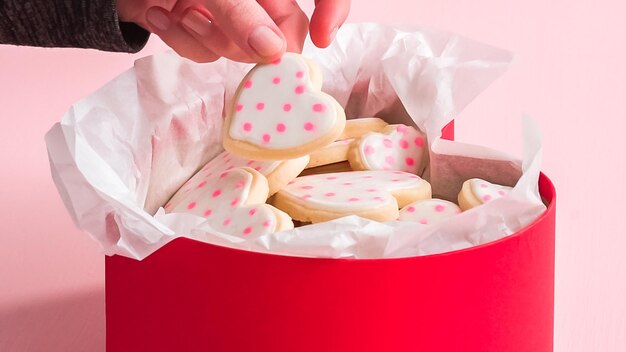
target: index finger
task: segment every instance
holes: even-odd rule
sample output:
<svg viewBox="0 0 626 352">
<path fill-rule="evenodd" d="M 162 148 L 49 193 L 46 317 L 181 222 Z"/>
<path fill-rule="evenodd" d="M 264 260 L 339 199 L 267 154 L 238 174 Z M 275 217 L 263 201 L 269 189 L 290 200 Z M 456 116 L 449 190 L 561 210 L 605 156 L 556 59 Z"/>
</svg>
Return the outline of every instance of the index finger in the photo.
<svg viewBox="0 0 626 352">
<path fill-rule="evenodd" d="M 344 23 L 348 15 L 350 8 L 350 0 L 316 0 L 316 6 L 311 18 L 310 27 L 310 35 L 313 42 L 316 46 L 323 48 L 328 46 L 332 41 L 338 28 Z"/>
</svg>

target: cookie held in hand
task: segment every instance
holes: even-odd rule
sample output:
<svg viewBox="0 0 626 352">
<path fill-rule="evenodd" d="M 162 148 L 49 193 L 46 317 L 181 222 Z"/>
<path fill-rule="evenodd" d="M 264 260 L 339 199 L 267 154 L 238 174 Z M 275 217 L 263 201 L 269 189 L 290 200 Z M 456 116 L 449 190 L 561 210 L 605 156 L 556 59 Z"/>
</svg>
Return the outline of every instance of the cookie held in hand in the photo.
<svg viewBox="0 0 626 352">
<path fill-rule="evenodd" d="M 313 62 L 296 53 L 286 53 L 282 58 L 270 64 L 258 64 L 245 76 L 236 93 L 225 120 L 223 144 L 225 149 L 242 157 L 258 160 L 289 159 L 304 156 L 334 141 L 343 131 L 345 124 L 345 114 L 342 107 L 329 95 L 321 91 L 322 79 L 320 70 Z"/>
</svg>

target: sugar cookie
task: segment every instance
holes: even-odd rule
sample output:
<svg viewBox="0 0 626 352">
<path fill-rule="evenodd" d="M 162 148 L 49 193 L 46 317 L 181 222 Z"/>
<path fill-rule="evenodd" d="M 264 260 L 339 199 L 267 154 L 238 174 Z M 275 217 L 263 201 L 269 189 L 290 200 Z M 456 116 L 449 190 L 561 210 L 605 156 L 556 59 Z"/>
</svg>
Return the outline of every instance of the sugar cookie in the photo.
<svg viewBox="0 0 626 352">
<path fill-rule="evenodd" d="M 210 226 L 219 231 L 233 235 L 249 236 L 258 236 L 288 229 L 293 228 L 293 223 L 288 215 L 265 202 L 268 197 L 268 182 L 262 174 L 249 167 L 241 167 L 213 175 L 207 180 L 197 185 L 194 184 L 194 189 L 174 203 L 167 203 L 166 212 L 176 213 L 183 212 L 191 213 L 206 218 Z"/>
<path fill-rule="evenodd" d="M 286 53 L 283 57 L 270 64 L 258 64 L 245 76 L 236 93 L 225 120 L 223 145 L 226 150 L 246 158 L 264 160 L 296 158 L 310 153 L 336 140 L 345 127 L 345 114 L 341 106 L 328 94 L 321 92 L 322 81 L 321 72 L 313 62 L 296 53 Z"/>
<path fill-rule="evenodd" d="M 503 197 L 511 191 L 512 187 L 504 186 L 496 184 L 477 178 L 473 178 L 464 182 L 461 190 L 458 196 L 458 200 L 460 208 L 465 211 L 495 199 Z"/>
<path fill-rule="evenodd" d="M 209 162 L 179 189 L 175 195 L 167 203 L 176 203 L 189 192 L 199 185 L 207 182 L 214 175 L 239 167 L 250 167 L 264 175 L 267 179 L 269 186 L 269 195 L 271 196 L 300 174 L 310 159 L 307 155 L 296 159 L 263 161 L 245 159 L 234 155 L 227 151 L 224 151 Z"/>
<path fill-rule="evenodd" d="M 347 156 L 353 170 L 395 170 L 408 172 L 416 174 L 421 174 L 425 166 L 426 152 L 426 146 L 423 134 L 413 127 L 402 125 L 389 125 L 380 133 L 374 132 L 365 134 L 353 142 Z"/>
<path fill-rule="evenodd" d="M 347 120 L 345 127 L 341 135 L 336 140 L 340 140 L 357 138 L 369 132 L 379 132 L 385 129 L 388 125 L 385 121 L 379 118 L 373 117 L 367 117 L 363 118 L 359 118 Z"/>
<path fill-rule="evenodd" d="M 416 175 L 399 171 L 353 171 L 349 172 L 315 175 L 299 177 L 293 181 L 275 195 L 272 203 L 278 208 L 286 212 L 294 219 L 299 221 L 316 223 L 330 220 L 350 215 L 356 215 L 376 221 L 388 221 L 397 219 L 399 214 L 398 208 L 415 201 L 432 197 L 430 184 Z"/>
<path fill-rule="evenodd" d="M 347 139 L 345 140 L 339 140 L 331 143 L 325 146 L 320 149 L 313 152 L 309 155 L 310 160 L 306 167 L 309 168 L 331 164 L 336 163 L 347 161 L 348 153 L 352 139 Z"/>
<path fill-rule="evenodd" d="M 416 222 L 422 224 L 438 224 L 456 215 L 462 211 L 455 203 L 440 199 L 428 199 L 426 200 L 421 200 L 410 204 L 401 209 L 398 220 Z"/>
<path fill-rule="evenodd" d="M 350 166 L 350 164 L 346 161 L 342 162 L 324 165 L 306 169 L 301 172 L 299 176 L 302 176 L 318 174 L 325 174 L 329 173 L 344 172 L 353 171 Z"/>
</svg>

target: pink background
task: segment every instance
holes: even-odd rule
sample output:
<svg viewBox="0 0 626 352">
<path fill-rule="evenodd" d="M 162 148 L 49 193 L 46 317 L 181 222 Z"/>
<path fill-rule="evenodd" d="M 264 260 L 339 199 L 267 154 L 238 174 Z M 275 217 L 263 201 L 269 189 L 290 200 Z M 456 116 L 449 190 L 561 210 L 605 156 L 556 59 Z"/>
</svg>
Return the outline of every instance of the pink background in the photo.
<svg viewBox="0 0 626 352">
<path fill-rule="evenodd" d="M 619 1 L 509 0 L 367 1 L 355 0 L 349 20 L 422 25 L 447 30 L 517 52 L 518 63 L 459 116 L 457 140 L 484 144 L 519 155 L 521 151 L 520 119 L 524 111 L 536 119 L 545 134 L 543 170 L 555 181 L 558 193 L 555 336 L 555 351 L 626 351 L 626 220 L 620 202 L 626 198 L 626 174 L 624 126 L 626 115 L 626 23 L 623 16 L 625 8 Z M 46 49 L 0 46 L 0 164 L 0 212 L 2 233 L 0 243 L 0 351 L 104 351 L 104 281 L 103 259 L 95 242 L 74 228 L 51 181 L 43 135 L 75 101 L 87 95 L 130 66 L 136 58 L 163 50 L 165 46 L 154 36 L 147 48 L 138 55 L 118 54 L 69 49 Z"/>
</svg>

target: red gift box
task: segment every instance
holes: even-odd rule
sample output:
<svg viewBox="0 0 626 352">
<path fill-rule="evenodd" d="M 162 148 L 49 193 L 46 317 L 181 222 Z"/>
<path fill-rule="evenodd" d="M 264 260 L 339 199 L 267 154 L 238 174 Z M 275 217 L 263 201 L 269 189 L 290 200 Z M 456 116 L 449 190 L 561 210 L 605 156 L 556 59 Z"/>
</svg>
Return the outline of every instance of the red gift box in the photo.
<svg viewBox="0 0 626 352">
<path fill-rule="evenodd" d="M 543 173 L 539 180 L 540 193 L 548 206 L 546 212 L 530 225 L 514 234 L 487 244 L 447 253 L 396 259 L 339 259 L 294 257 L 242 251 L 182 238 L 172 241 L 142 261 L 116 256 L 106 258 L 106 335 L 107 351 L 465 351 L 534 352 L 553 351 L 555 188 Z"/>
</svg>

